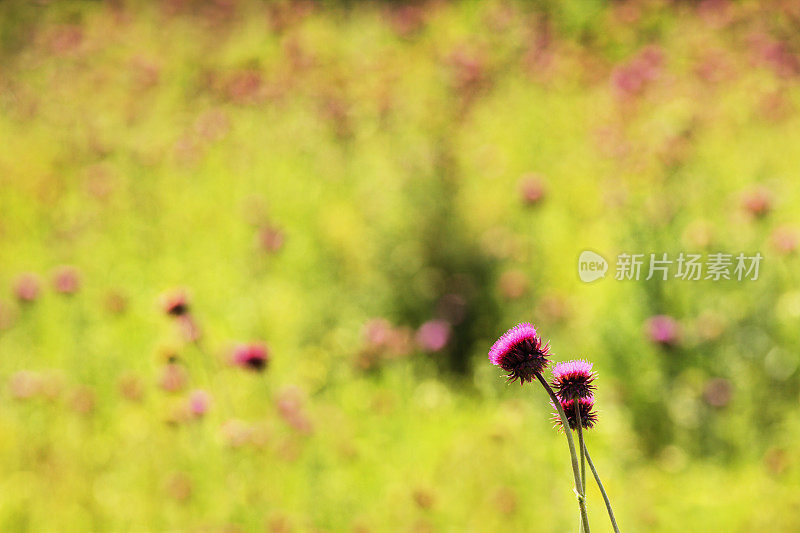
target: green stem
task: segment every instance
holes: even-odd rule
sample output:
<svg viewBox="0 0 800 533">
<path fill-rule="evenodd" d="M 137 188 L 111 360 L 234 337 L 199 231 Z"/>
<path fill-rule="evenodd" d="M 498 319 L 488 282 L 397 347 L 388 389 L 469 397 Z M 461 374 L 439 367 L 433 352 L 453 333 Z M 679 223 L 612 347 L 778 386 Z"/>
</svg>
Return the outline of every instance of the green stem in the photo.
<svg viewBox="0 0 800 533">
<path fill-rule="evenodd" d="M 218 366 L 219 362 L 205 348 L 201 339 L 197 339 L 190 343 L 200 355 L 202 360 L 201 366 L 209 387 L 209 391 L 219 391 L 219 394 L 223 401 L 224 407 L 228 413 L 233 413 L 232 401 L 225 386 L 220 384 L 221 380 L 216 377 L 218 374 L 217 370 L 211 366 Z"/>
<path fill-rule="evenodd" d="M 615 533 L 620 533 L 619 529 L 614 516 L 609 498 L 608 497 L 598 474 L 584 443 L 583 446 L 583 450 L 586 458 L 605 503 L 611 523 Z"/>
<path fill-rule="evenodd" d="M 578 399 L 574 399 L 574 403 L 576 418 L 576 422 L 580 452 L 581 479 L 582 485 L 582 493 L 585 498 L 586 492 L 586 474 L 585 447 L 582 429 L 582 423 L 580 411 L 580 405 Z"/>
<path fill-rule="evenodd" d="M 584 533 L 590 533 L 586 508 L 585 503 L 585 497 L 583 493 L 576 451 L 569 424 L 560 402 L 547 382 L 538 371 L 535 375 L 543 386 L 550 397 L 559 415 L 567 440 L 570 453 L 575 485 L 575 490 L 578 496 L 578 501 Z"/>
<path fill-rule="evenodd" d="M 577 428 L 580 450 L 581 471 L 582 489 L 585 496 L 586 486 L 586 470 L 585 447 L 582 429 L 582 423 L 579 404 L 577 399 L 574 401 L 575 405 Z"/>
</svg>

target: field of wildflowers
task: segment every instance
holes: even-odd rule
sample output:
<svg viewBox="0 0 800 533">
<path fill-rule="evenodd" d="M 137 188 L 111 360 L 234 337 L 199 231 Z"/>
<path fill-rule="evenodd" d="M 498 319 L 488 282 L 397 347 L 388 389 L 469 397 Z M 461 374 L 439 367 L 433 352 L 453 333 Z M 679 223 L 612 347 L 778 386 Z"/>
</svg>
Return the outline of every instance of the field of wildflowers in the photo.
<svg viewBox="0 0 800 533">
<path fill-rule="evenodd" d="M 579 518 L 563 422 L 580 427 L 623 532 L 800 532 L 800 258 L 800 4 L 791 0 L 627 0 L 371 2 L 206 0 L 6 1 L 0 11 L 0 532 L 397 532 L 577 531 Z M 601 494 L 588 474 L 585 502 L 592 531 L 611 531 Z M 537 376 L 586 416 L 558 420 Z M 502 333 L 521 323 L 511 344 Z"/>
</svg>

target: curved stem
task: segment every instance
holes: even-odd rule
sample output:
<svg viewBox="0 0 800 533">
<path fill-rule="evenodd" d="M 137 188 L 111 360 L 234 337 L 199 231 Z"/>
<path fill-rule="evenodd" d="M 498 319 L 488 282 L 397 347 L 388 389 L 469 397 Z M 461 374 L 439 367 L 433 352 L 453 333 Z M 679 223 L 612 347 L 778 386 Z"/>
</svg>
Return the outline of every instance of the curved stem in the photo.
<svg viewBox="0 0 800 533">
<path fill-rule="evenodd" d="M 608 497 L 598 474 L 584 443 L 583 445 L 583 451 L 605 503 L 611 523 L 615 533 L 620 533 L 619 529 L 614 516 L 609 498 Z"/>
<path fill-rule="evenodd" d="M 543 376 L 537 372 L 536 376 L 550 397 L 559 415 L 567 440 L 570 453 L 575 483 L 575 490 L 578 496 L 578 501 L 584 533 L 590 533 L 588 522 L 588 518 L 585 503 L 585 497 L 583 493 L 576 451 L 569 424 L 560 402 Z"/>
</svg>

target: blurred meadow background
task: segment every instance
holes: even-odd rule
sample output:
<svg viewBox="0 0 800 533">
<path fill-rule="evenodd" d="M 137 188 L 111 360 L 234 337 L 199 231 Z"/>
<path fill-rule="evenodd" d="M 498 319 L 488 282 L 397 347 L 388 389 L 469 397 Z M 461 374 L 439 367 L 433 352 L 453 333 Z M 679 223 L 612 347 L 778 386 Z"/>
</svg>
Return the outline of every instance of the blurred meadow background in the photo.
<svg viewBox="0 0 800 533">
<path fill-rule="evenodd" d="M 586 439 L 625 532 L 800 532 L 800 291 L 797 250 L 800 227 L 800 6 L 788 1 L 547 0 L 402 3 L 208 0 L 5 1 L 0 10 L 0 531 L 396 532 L 574 531 L 578 524 L 565 438 L 553 430 L 546 394 L 537 386 L 510 386 L 485 357 L 494 339 L 518 321 L 535 322 L 559 360 L 589 357 L 597 370 L 599 422 Z M 758 281 L 615 281 L 613 261 L 621 253 L 760 253 L 764 256 Z M 577 257 L 590 248 L 612 262 L 607 278 L 588 285 L 577 278 Z M 594 531 L 609 531 L 601 498 L 590 482 L 589 514 Z"/>
</svg>

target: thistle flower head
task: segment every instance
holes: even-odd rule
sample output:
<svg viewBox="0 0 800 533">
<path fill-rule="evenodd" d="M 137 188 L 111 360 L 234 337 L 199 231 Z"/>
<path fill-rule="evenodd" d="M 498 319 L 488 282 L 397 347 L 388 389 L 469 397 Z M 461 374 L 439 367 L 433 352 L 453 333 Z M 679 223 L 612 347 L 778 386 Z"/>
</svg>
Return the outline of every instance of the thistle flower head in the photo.
<svg viewBox="0 0 800 533">
<path fill-rule="evenodd" d="M 53 277 L 53 285 L 56 291 L 65 295 L 70 295 L 76 293 L 80 287 L 80 274 L 76 268 L 68 265 L 58 267 L 54 272 Z"/>
<path fill-rule="evenodd" d="M 196 389 L 190 394 L 188 403 L 190 412 L 195 418 L 199 418 L 205 415 L 211 407 L 211 396 L 207 391 L 200 389 Z"/>
<path fill-rule="evenodd" d="M 655 315 L 646 322 L 647 333 L 650 339 L 653 343 L 668 347 L 676 345 L 679 340 L 679 324 L 675 319 L 667 315 Z"/>
<path fill-rule="evenodd" d="M 23 303 L 29 303 L 33 302 L 38 298 L 40 291 L 40 284 L 39 279 L 36 275 L 29 273 L 25 273 L 18 277 L 14 288 L 15 294 L 18 300 Z"/>
<path fill-rule="evenodd" d="M 185 316 L 189 311 L 189 301 L 187 293 L 183 290 L 175 290 L 170 292 L 163 294 L 160 299 L 162 307 L 165 313 L 172 316 Z"/>
<path fill-rule="evenodd" d="M 233 352 L 232 359 L 233 364 L 248 369 L 259 372 L 265 369 L 267 365 L 269 357 L 268 351 L 265 345 L 258 343 L 252 343 L 248 344 L 243 344 L 236 347 Z"/>
<path fill-rule="evenodd" d="M 768 214 L 772 208 L 772 196 L 769 190 L 763 187 L 759 187 L 746 192 L 742 198 L 742 206 L 748 214 L 755 218 L 762 218 Z"/>
<path fill-rule="evenodd" d="M 597 422 L 598 417 L 596 411 L 594 411 L 594 398 L 591 396 L 574 400 L 561 400 L 560 403 L 571 430 L 577 429 L 578 423 L 576 412 L 576 401 L 580 414 L 580 419 L 582 428 L 589 429 L 593 427 Z M 563 428 L 563 424 L 554 404 L 550 402 L 554 410 L 553 420 L 557 426 Z"/>
<path fill-rule="evenodd" d="M 489 352 L 489 359 L 492 364 L 499 366 L 508 373 L 508 381 L 520 380 L 520 384 L 532 381 L 533 377 L 547 367 L 549 354 L 549 344 L 542 341 L 533 325 L 526 323 L 521 323 L 510 329 L 495 342 Z"/>
<path fill-rule="evenodd" d="M 593 382 L 596 377 L 596 373 L 592 370 L 593 366 L 592 363 L 582 360 L 576 360 L 556 364 L 552 371 L 554 379 L 552 385 L 558 397 L 562 400 L 571 400 L 590 397 L 593 395 L 594 387 Z"/>
<path fill-rule="evenodd" d="M 530 206 L 534 206 L 542 201 L 546 194 L 544 182 L 539 175 L 531 173 L 524 176 L 520 182 L 519 186 L 520 194 L 525 205 Z"/>
<path fill-rule="evenodd" d="M 450 325 L 446 320 L 435 319 L 426 322 L 420 326 L 416 333 L 415 339 L 419 347 L 427 352 L 437 352 L 443 349 L 447 344 L 451 335 L 451 329 Z"/>
</svg>

